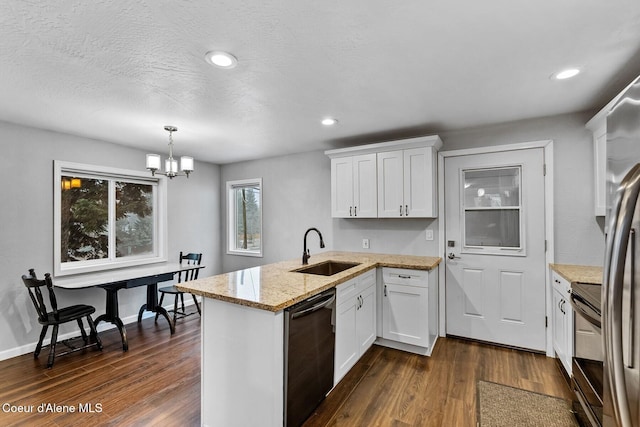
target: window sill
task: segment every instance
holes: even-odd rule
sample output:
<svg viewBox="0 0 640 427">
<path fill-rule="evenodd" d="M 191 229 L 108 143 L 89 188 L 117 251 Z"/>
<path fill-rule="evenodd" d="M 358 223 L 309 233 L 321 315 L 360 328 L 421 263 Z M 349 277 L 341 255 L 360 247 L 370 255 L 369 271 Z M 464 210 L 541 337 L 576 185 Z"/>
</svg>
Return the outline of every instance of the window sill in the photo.
<svg viewBox="0 0 640 427">
<path fill-rule="evenodd" d="M 231 251 L 229 250 L 226 252 L 228 256 L 229 255 L 245 256 L 250 257 L 258 257 L 262 258 L 263 256 L 262 252 L 242 251 Z"/>
</svg>

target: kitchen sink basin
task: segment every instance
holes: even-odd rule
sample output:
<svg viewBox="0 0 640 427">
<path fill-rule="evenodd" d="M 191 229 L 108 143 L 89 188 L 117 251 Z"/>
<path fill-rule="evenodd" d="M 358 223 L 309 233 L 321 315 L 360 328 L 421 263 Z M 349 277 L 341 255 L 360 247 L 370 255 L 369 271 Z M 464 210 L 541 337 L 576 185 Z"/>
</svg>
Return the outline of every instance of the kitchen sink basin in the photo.
<svg viewBox="0 0 640 427">
<path fill-rule="evenodd" d="M 359 265 L 359 263 L 342 262 L 329 260 L 324 262 L 305 267 L 299 268 L 292 271 L 295 272 L 327 276 L 331 276 L 338 273 L 353 267 Z"/>
</svg>

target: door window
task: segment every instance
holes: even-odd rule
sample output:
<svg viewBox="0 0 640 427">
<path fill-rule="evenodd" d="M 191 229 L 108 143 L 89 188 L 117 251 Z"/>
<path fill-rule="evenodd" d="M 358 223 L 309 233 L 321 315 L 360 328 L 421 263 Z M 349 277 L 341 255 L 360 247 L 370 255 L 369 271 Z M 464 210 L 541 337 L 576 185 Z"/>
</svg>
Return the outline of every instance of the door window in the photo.
<svg viewBox="0 0 640 427">
<path fill-rule="evenodd" d="M 522 210 L 521 201 L 521 166 L 509 167 L 463 170 L 461 181 L 463 185 L 462 193 L 463 225 L 463 247 L 465 251 L 475 252 L 480 250 L 484 253 L 496 251 L 504 254 L 504 250 L 519 251 L 523 247 L 521 227 Z"/>
</svg>

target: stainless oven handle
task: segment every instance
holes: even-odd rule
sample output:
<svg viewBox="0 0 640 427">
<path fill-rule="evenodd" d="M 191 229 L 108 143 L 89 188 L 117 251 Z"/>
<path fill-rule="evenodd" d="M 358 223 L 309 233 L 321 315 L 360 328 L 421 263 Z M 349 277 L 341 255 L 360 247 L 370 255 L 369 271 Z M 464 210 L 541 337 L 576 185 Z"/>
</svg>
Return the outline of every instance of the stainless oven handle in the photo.
<svg viewBox="0 0 640 427">
<path fill-rule="evenodd" d="M 291 319 L 300 318 L 326 307 L 332 304 L 335 300 L 335 295 L 332 294 L 328 299 L 325 299 L 309 308 L 299 311 L 291 313 Z"/>
<path fill-rule="evenodd" d="M 604 314 L 605 329 L 603 333 L 607 364 L 606 362 L 605 378 L 608 383 L 615 417 L 619 425 L 625 426 L 632 425 L 628 401 L 626 395 L 626 383 L 625 379 L 622 340 L 622 299 L 624 280 L 625 265 L 630 233 L 636 204 L 640 190 L 640 164 L 636 164 L 623 179 L 617 194 L 614 213 L 610 230 L 611 237 L 607 243 L 607 252 L 605 260 L 606 269 L 603 284 L 603 295 L 605 295 Z"/>
<path fill-rule="evenodd" d="M 589 305 L 581 296 L 574 292 L 570 295 L 570 303 L 573 308 L 586 320 L 591 324 L 601 330 L 602 325 L 601 320 L 594 317 L 586 310 L 582 307 L 586 306 L 589 307 Z"/>
</svg>

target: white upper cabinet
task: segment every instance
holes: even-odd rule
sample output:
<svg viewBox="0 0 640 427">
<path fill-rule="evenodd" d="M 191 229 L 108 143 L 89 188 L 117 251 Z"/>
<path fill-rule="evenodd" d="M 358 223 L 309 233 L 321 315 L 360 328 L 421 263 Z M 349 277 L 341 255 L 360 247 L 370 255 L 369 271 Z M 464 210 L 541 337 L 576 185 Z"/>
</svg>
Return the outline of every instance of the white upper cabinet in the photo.
<svg viewBox="0 0 640 427">
<path fill-rule="evenodd" d="M 368 218 L 377 217 L 376 182 L 376 154 L 361 155 L 335 158 L 331 159 L 331 182 L 332 216 L 339 218 L 359 217 Z"/>
<path fill-rule="evenodd" d="M 607 115 L 611 109 L 621 96 L 631 84 L 630 84 L 613 99 L 592 118 L 587 122 L 586 126 L 592 133 L 593 137 L 592 141 L 593 145 L 594 161 L 594 212 L 595 216 L 606 216 L 606 203 L 607 191 L 606 187 L 607 183 L 606 170 L 607 157 L 606 152 L 607 125 L 606 121 Z"/>
<path fill-rule="evenodd" d="M 370 218 L 374 217 L 387 218 L 420 218 L 437 216 L 437 177 L 436 152 L 443 145 L 438 135 L 327 151 L 326 153 L 331 159 L 331 182 L 332 216 L 338 218 Z"/>
<path fill-rule="evenodd" d="M 595 216 L 606 216 L 606 123 L 606 113 L 610 109 L 609 105 L 592 119 L 586 125 L 593 135 L 594 171 L 594 212 Z"/>
<path fill-rule="evenodd" d="M 400 217 L 404 218 L 437 217 L 436 192 L 436 173 L 435 152 L 430 146 L 389 152 L 378 153 L 378 217 Z"/>
<path fill-rule="evenodd" d="M 404 207 L 403 182 L 404 178 L 403 167 L 403 158 L 402 151 L 392 151 L 390 152 L 378 153 L 378 217 L 398 217 L 402 214 Z"/>
</svg>

